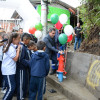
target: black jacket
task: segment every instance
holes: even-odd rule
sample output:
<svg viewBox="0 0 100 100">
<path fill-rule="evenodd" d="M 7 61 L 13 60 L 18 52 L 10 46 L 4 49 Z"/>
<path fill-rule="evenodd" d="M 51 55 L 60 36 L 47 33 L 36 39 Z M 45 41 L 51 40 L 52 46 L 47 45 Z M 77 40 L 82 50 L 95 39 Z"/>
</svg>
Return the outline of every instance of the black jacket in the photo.
<svg viewBox="0 0 100 100">
<path fill-rule="evenodd" d="M 46 43 L 46 48 L 45 52 L 48 54 L 50 59 L 52 58 L 53 53 L 57 53 L 58 51 L 56 48 L 55 38 L 51 38 L 49 35 L 49 34 L 44 38 L 44 42 Z"/>
<path fill-rule="evenodd" d="M 20 43 L 21 46 L 19 60 L 18 58 L 17 64 L 17 68 L 22 69 L 24 69 L 28 67 L 28 63 L 27 65 L 26 60 L 29 60 L 28 52 L 27 51 L 27 47 L 24 45 L 26 44 Z"/>
</svg>

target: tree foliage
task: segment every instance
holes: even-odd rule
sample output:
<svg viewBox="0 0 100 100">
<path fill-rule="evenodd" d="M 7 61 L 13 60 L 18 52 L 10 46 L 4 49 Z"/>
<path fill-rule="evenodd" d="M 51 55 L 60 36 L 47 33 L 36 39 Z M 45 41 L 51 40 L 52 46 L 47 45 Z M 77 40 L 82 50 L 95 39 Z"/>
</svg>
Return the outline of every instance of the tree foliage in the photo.
<svg viewBox="0 0 100 100">
<path fill-rule="evenodd" d="M 83 30 L 87 30 L 87 33 L 90 34 L 90 30 L 94 27 L 100 27 L 100 0 L 83 0 L 81 1 L 82 5 L 80 8 L 80 17 L 83 23 L 83 27 L 82 25 L 83 29 Z"/>
<path fill-rule="evenodd" d="M 82 46 L 81 47 L 83 50 L 84 51 L 95 54 L 96 54 L 100 55 L 100 48 L 99 50 L 100 46 L 100 0 L 81 0 L 82 6 L 80 8 L 80 17 L 83 23 L 82 28 L 83 26 L 83 31 L 84 29 L 86 34 L 87 32 L 87 37 L 83 42 Z M 94 49 L 96 52 L 94 53 Z"/>
</svg>

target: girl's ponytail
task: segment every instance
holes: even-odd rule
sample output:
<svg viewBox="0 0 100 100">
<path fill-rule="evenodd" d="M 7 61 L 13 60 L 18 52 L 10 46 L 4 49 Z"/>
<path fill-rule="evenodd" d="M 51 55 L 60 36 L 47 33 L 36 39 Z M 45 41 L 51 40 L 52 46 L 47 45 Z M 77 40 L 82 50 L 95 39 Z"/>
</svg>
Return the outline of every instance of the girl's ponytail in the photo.
<svg viewBox="0 0 100 100">
<path fill-rule="evenodd" d="M 4 50 L 3 52 L 6 53 L 7 52 L 9 48 L 11 43 L 13 42 L 13 38 L 17 38 L 19 34 L 17 33 L 12 33 L 8 41 L 8 45 L 7 46 Z"/>
</svg>

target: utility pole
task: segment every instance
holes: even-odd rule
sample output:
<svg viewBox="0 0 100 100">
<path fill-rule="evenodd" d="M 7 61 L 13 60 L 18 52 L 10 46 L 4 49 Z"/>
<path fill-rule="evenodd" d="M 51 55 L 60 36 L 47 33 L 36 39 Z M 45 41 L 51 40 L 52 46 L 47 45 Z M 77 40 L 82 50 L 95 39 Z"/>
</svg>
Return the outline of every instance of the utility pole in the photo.
<svg viewBox="0 0 100 100">
<path fill-rule="evenodd" d="M 42 32 L 43 34 L 42 39 L 46 36 L 47 32 L 47 20 L 48 8 L 48 0 L 41 0 L 41 22 L 43 26 L 43 31 Z"/>
<path fill-rule="evenodd" d="M 79 23 L 79 8 L 77 8 L 77 23 Z"/>
</svg>

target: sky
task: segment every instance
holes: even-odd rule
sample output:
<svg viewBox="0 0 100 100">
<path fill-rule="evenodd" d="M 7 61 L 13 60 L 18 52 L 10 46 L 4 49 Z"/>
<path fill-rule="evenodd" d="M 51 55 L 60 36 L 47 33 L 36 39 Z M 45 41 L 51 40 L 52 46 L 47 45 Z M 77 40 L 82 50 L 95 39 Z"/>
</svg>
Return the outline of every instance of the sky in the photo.
<svg viewBox="0 0 100 100">
<path fill-rule="evenodd" d="M 70 5 L 75 8 L 79 6 L 80 6 L 80 0 L 60 0 Z"/>
<path fill-rule="evenodd" d="M 0 20 L 6 19 L 4 20 L 10 19 L 15 10 L 13 9 L 0 7 Z"/>
<path fill-rule="evenodd" d="M 0 20 L 3 19 L 10 19 L 14 11 L 14 9 L 10 9 L 2 8 L 0 6 Z M 80 1 L 78 0 L 60 0 L 70 5 L 75 8 L 79 6 L 80 6 Z"/>
</svg>

